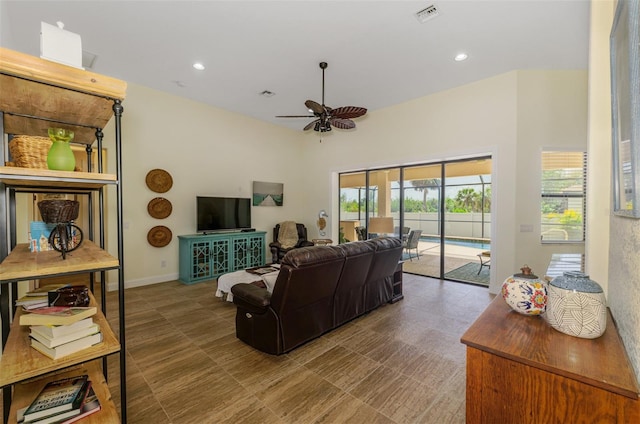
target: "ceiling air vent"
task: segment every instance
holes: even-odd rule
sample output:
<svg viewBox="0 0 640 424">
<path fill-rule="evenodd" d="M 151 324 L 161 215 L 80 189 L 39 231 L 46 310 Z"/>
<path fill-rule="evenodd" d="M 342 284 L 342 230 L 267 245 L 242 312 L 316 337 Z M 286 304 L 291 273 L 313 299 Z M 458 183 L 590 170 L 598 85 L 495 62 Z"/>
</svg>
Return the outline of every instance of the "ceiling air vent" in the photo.
<svg viewBox="0 0 640 424">
<path fill-rule="evenodd" d="M 93 69 L 94 66 L 97 59 L 97 55 L 87 51 L 83 50 L 82 51 L 82 64 L 83 68 L 88 69 Z"/>
<path fill-rule="evenodd" d="M 424 23 L 431 19 L 432 19 L 439 15 L 439 11 L 435 5 L 430 5 L 424 9 L 419 11 L 415 13 L 415 15 L 419 22 Z"/>
</svg>

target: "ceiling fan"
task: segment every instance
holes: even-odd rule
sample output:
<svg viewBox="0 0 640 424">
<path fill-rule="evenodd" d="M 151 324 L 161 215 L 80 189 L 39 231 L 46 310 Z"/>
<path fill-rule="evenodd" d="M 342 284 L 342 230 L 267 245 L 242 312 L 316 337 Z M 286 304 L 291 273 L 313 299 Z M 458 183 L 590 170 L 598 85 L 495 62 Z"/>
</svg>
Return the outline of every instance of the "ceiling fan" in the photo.
<svg viewBox="0 0 640 424">
<path fill-rule="evenodd" d="M 333 126 L 339 129 L 352 129 L 356 126 L 352 119 L 365 115 L 367 111 L 366 108 L 354 106 L 346 106 L 333 109 L 324 104 L 324 97 L 325 93 L 324 86 L 324 72 L 328 65 L 326 62 L 320 62 L 319 65 L 322 70 L 322 105 L 312 100 L 305 101 L 305 105 L 312 115 L 295 115 L 275 116 L 279 118 L 313 118 L 317 118 L 304 127 L 305 131 L 312 128 L 316 131 L 322 133 L 331 131 Z"/>
</svg>

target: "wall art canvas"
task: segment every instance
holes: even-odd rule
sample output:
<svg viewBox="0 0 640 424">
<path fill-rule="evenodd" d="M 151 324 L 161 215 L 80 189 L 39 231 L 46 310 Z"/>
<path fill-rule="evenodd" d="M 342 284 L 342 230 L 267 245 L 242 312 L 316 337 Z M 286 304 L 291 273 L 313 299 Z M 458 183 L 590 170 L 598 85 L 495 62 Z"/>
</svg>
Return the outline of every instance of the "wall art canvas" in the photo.
<svg viewBox="0 0 640 424">
<path fill-rule="evenodd" d="M 612 96 L 613 180 L 614 214 L 634 218 L 640 218 L 640 59 L 640 28 L 637 23 L 640 18 L 640 0 L 619 0 L 610 38 L 611 58 Z"/>
<path fill-rule="evenodd" d="M 253 181 L 253 206 L 283 206 L 283 183 L 276 183 Z"/>
</svg>

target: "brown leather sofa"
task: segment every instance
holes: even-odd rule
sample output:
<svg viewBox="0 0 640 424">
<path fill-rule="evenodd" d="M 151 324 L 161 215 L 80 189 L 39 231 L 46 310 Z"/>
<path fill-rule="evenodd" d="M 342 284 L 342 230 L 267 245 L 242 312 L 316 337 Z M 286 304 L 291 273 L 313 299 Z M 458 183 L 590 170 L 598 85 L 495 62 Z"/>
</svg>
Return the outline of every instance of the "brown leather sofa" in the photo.
<svg viewBox="0 0 640 424">
<path fill-rule="evenodd" d="M 364 241 L 359 241 L 333 246 L 318 246 L 295 249 L 286 254 L 281 263 L 281 268 L 271 294 L 265 289 L 252 284 L 237 284 L 231 288 L 237 308 L 236 319 L 236 334 L 239 339 L 259 350 L 272 354 L 282 354 L 392 300 L 393 294 L 393 277 L 402 253 L 402 244 L 399 238 L 383 237 Z"/>
</svg>

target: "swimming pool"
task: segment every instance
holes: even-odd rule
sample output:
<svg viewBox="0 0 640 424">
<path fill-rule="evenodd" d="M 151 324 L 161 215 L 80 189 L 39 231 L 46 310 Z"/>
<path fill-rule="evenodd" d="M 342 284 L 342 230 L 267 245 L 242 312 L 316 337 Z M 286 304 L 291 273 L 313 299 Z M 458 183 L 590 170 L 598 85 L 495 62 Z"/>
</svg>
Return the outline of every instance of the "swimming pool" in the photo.
<svg viewBox="0 0 640 424">
<path fill-rule="evenodd" d="M 490 243 L 483 240 L 463 239 L 449 238 L 445 238 L 445 244 L 469 247 L 485 250 L 490 250 Z M 420 237 L 421 241 L 437 243 L 441 242 L 440 241 L 440 237 L 427 236 L 425 237 Z"/>
</svg>

